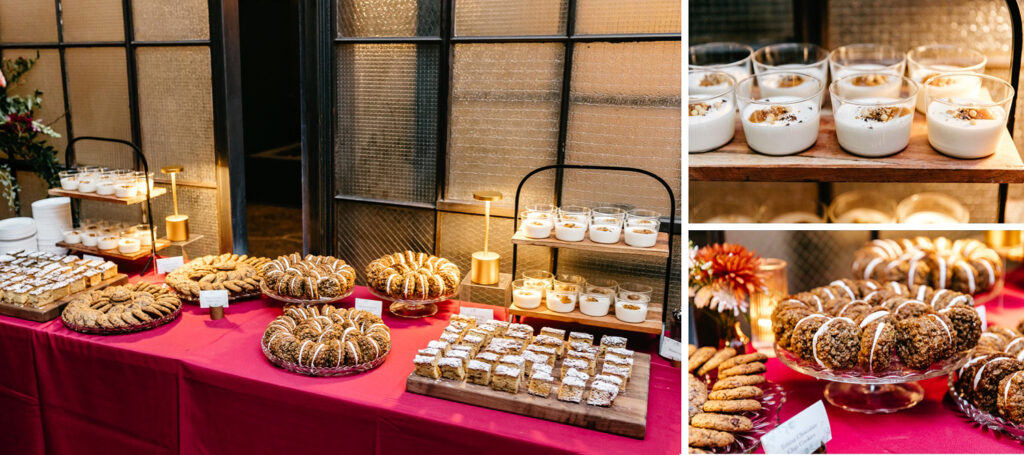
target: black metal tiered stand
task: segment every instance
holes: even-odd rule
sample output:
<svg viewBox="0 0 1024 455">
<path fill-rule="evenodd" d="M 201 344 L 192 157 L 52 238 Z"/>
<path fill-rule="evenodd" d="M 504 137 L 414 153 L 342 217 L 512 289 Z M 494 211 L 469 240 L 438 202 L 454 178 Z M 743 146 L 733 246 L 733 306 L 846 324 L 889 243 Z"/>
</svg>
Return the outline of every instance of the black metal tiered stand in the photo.
<svg viewBox="0 0 1024 455">
<path fill-rule="evenodd" d="M 153 220 L 151 202 L 151 196 L 152 182 L 150 182 L 148 162 L 139 147 L 132 143 L 121 139 L 87 136 L 82 136 L 70 140 L 66 148 L 65 155 L 65 161 L 68 169 L 75 168 L 76 164 L 74 147 L 74 143 L 85 140 L 114 143 L 124 145 L 130 147 L 134 153 L 136 171 L 140 165 L 147 178 L 145 205 L 146 203 L 145 217 L 150 227 L 151 241 L 149 257 L 139 273 L 143 276 L 149 267 L 154 266 L 154 272 L 157 249 L 156 229 Z"/>
<path fill-rule="evenodd" d="M 659 356 L 660 354 L 661 340 L 666 334 L 669 294 L 671 283 L 672 257 L 674 242 L 674 237 L 677 225 L 676 214 L 676 201 L 672 188 L 664 179 L 649 171 L 643 169 L 628 167 L 612 166 L 555 164 L 541 167 L 535 169 L 524 176 L 517 187 L 515 199 L 513 234 L 519 231 L 519 221 L 518 216 L 520 209 L 520 202 L 523 186 L 533 176 L 548 170 L 557 170 L 559 179 L 564 178 L 564 170 L 569 169 L 635 173 L 647 176 L 657 181 L 665 190 L 669 199 L 670 206 L 667 236 L 668 255 L 665 266 L 663 299 L 662 306 L 662 329 L 659 335 Z M 513 241 L 512 274 L 516 276 L 518 261 L 518 244 Z M 553 272 L 557 267 L 557 249 L 555 255 L 555 261 L 552 266 Z M 630 254 L 626 252 L 622 254 Z"/>
</svg>

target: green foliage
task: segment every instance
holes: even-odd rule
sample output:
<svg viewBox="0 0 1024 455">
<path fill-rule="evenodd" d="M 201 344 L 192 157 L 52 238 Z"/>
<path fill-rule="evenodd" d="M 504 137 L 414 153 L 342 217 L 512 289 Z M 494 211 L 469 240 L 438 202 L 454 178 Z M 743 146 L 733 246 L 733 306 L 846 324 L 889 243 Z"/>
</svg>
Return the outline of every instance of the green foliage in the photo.
<svg viewBox="0 0 1024 455">
<path fill-rule="evenodd" d="M 23 161 L 47 183 L 48 187 L 52 188 L 59 185 L 57 150 L 46 142 L 48 137 L 61 137 L 58 133 L 35 117 L 35 111 L 41 106 L 43 93 L 35 89 L 31 95 L 11 95 L 9 89 L 23 83 L 24 76 L 32 69 L 39 57 L 38 51 L 35 58 L 28 59 L 21 57 L 0 61 L 1 80 L 6 79 L 6 86 L 0 86 L 0 150 L 7 155 L 8 163 Z M 0 167 L 0 193 L 17 214 L 19 210 L 18 198 L 20 187 L 10 164 Z"/>
</svg>

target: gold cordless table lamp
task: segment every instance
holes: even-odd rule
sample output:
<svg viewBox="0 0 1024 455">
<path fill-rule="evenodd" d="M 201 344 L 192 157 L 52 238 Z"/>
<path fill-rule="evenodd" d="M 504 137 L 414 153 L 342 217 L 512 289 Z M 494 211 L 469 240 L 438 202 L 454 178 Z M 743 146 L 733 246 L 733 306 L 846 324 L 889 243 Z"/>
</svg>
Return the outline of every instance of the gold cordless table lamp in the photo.
<svg viewBox="0 0 1024 455">
<path fill-rule="evenodd" d="M 496 201 L 500 201 L 503 197 L 501 193 L 496 191 L 481 191 L 474 193 L 474 200 L 485 201 L 485 228 L 484 247 L 483 251 L 477 251 L 472 254 L 471 274 L 471 279 L 473 283 L 485 285 L 492 285 L 498 283 L 499 279 L 500 259 L 500 254 L 488 250 L 489 249 L 490 203 Z"/>
<path fill-rule="evenodd" d="M 166 166 L 161 168 L 161 172 L 165 174 L 169 174 L 171 179 L 174 214 L 170 215 L 165 218 L 168 241 L 179 242 L 188 240 L 189 234 L 188 216 L 179 214 L 178 209 L 178 201 L 176 189 L 176 182 L 175 175 L 183 171 L 183 167 L 178 164 L 173 166 Z"/>
</svg>

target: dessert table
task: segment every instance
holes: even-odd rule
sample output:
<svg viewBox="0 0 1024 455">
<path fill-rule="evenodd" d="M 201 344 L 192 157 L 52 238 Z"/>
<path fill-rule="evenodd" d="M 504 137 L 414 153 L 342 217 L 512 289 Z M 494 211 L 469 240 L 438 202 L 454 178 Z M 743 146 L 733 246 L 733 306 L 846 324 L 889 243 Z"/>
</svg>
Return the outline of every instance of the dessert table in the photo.
<svg viewBox="0 0 1024 455">
<path fill-rule="evenodd" d="M 232 303 L 222 320 L 213 320 L 197 306 L 186 304 L 179 319 L 150 331 L 118 336 L 95 336 L 69 331 L 59 319 L 39 323 L 0 316 L 0 445 L 5 453 L 108 453 L 112 451 L 138 453 L 453 453 L 471 451 L 483 453 L 681 453 L 681 372 L 656 355 L 652 356 L 646 439 L 639 440 L 404 392 L 406 378 L 412 370 L 415 352 L 440 335 L 450 315 L 458 312 L 460 302 L 442 303 L 436 316 L 423 319 L 400 319 L 385 312 L 384 319 L 392 331 L 393 348 L 382 366 L 367 373 L 342 378 L 312 378 L 286 372 L 271 365 L 260 350 L 260 339 L 267 324 L 281 314 L 282 304 L 265 298 Z M 629 347 L 644 352 L 656 353 L 657 336 L 631 334 Z M 361 287 L 340 306 L 351 307 L 355 298 L 373 298 Z M 526 320 L 536 326 L 568 327 L 564 324 Z M 504 308 L 495 308 L 495 317 L 508 318 Z M 605 333 L 593 327 L 579 327 L 597 335 Z M 162 278 L 149 275 L 144 280 L 161 283 Z"/>
<path fill-rule="evenodd" d="M 911 409 L 889 414 L 865 414 L 850 412 L 828 404 L 823 394 L 827 382 L 798 373 L 783 365 L 777 358 L 767 360 L 767 379 L 782 385 L 787 394 L 786 401 L 781 410 L 781 421 L 786 421 L 818 400 L 824 400 L 833 438 L 827 445 L 828 453 L 1024 453 L 1024 444 L 1004 435 L 982 428 L 955 410 L 947 394 L 947 378 L 943 376 L 919 382 L 925 390 L 925 399 Z M 988 324 L 1014 328 L 1024 316 L 1024 269 L 1018 269 L 1006 276 L 1006 283 L 1002 294 L 985 303 Z M 760 447 L 757 453 L 764 453 Z"/>
</svg>

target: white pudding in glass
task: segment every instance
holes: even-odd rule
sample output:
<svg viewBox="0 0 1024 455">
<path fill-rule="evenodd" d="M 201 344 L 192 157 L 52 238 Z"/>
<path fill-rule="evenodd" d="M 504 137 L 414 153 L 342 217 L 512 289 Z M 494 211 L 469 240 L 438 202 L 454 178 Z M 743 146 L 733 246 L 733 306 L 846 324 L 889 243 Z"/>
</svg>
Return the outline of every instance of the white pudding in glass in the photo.
<svg viewBox="0 0 1024 455">
<path fill-rule="evenodd" d="M 67 231 L 62 234 L 64 242 L 70 244 L 76 244 L 81 243 L 81 233 L 75 229 L 71 231 Z"/>
<path fill-rule="evenodd" d="M 584 314 L 589 316 L 600 317 L 608 314 L 611 304 L 611 296 L 606 294 L 596 293 L 589 293 L 582 296 L 579 301 L 580 311 Z"/>
<path fill-rule="evenodd" d="M 857 73 L 851 71 L 846 74 L 842 74 L 842 76 L 855 75 L 847 79 L 837 78 L 839 82 L 839 91 L 846 99 L 880 98 L 899 98 L 901 85 L 901 77 L 896 75 L 882 74 L 870 74 L 854 75 Z M 881 65 L 856 65 L 861 66 L 881 67 Z"/>
<path fill-rule="evenodd" d="M 96 194 L 101 195 L 114 195 L 116 190 L 116 183 L 111 181 L 106 181 L 98 184 L 96 188 Z"/>
<path fill-rule="evenodd" d="M 553 228 L 553 224 L 550 220 L 537 218 L 539 219 L 530 219 L 526 220 L 523 226 L 523 230 L 526 237 L 537 239 L 542 239 L 550 237 Z"/>
<path fill-rule="evenodd" d="M 78 189 L 79 185 L 79 181 L 77 176 L 70 176 L 68 177 L 64 177 L 60 179 L 61 187 L 62 189 L 70 191 L 74 191 Z"/>
<path fill-rule="evenodd" d="M 904 149 L 909 141 L 914 114 L 910 108 L 898 105 L 899 100 L 894 98 L 864 98 L 842 104 L 834 114 L 836 134 L 840 145 L 849 152 L 860 156 L 877 157 L 891 155 Z"/>
<path fill-rule="evenodd" d="M 576 293 L 567 293 L 559 291 L 548 290 L 545 302 L 548 309 L 555 312 L 565 313 L 572 312 L 575 308 L 578 296 Z"/>
<path fill-rule="evenodd" d="M 838 215 L 835 221 L 837 223 L 890 223 L 894 221 L 891 216 L 879 210 L 867 208 L 855 208 Z"/>
<path fill-rule="evenodd" d="M 95 180 L 89 179 L 80 179 L 78 185 L 78 191 L 84 193 L 94 193 L 97 189 L 97 185 Z"/>
<path fill-rule="evenodd" d="M 911 79 L 920 84 L 921 88 L 917 99 L 916 108 L 920 113 L 927 114 L 928 97 L 937 98 L 973 98 L 978 96 L 981 88 L 981 80 L 970 76 L 944 75 L 942 73 L 964 71 L 959 67 L 944 65 L 937 65 L 927 68 L 922 68 L 911 75 Z"/>
<path fill-rule="evenodd" d="M 988 104 L 987 100 L 954 98 L 951 105 L 941 102 L 933 102 L 928 106 L 927 121 L 929 142 L 935 149 L 944 154 L 958 158 L 971 159 L 986 157 L 995 152 L 1006 123 L 1006 116 L 1004 110 L 997 106 L 981 108 L 963 107 L 973 104 Z"/>
<path fill-rule="evenodd" d="M 616 310 L 615 315 L 620 321 L 631 323 L 643 323 L 646 319 L 648 308 L 648 304 L 623 301 L 617 301 L 615 305 Z"/>
<path fill-rule="evenodd" d="M 735 81 L 724 75 L 712 72 L 708 72 L 697 75 L 688 79 L 688 94 L 691 98 L 696 95 L 714 95 L 727 92 L 733 85 Z"/>
<path fill-rule="evenodd" d="M 797 102 L 800 98 L 786 96 L 766 98 L 750 104 L 743 110 L 741 119 L 748 146 L 759 153 L 778 156 L 798 153 L 812 146 L 817 141 L 820 114 L 818 102 L 811 100 Z"/>
<path fill-rule="evenodd" d="M 921 211 L 908 215 L 902 222 L 906 224 L 955 224 L 960 223 L 960 221 L 947 214 L 933 211 Z"/>
<path fill-rule="evenodd" d="M 111 250 L 117 248 L 118 244 L 118 238 L 114 237 L 103 237 L 97 242 L 97 247 L 102 250 Z"/>
<path fill-rule="evenodd" d="M 597 243 L 608 244 L 618 243 L 622 229 L 621 225 L 604 225 L 590 224 L 589 231 L 590 240 Z"/>
<path fill-rule="evenodd" d="M 775 97 L 793 97 L 794 99 L 807 98 L 816 94 L 825 82 L 825 72 L 818 68 L 809 68 L 802 65 L 791 64 L 773 67 L 771 71 L 793 71 L 804 74 L 784 74 L 775 79 L 763 78 L 759 84 L 761 96 L 766 98 Z M 805 75 L 811 76 L 818 79 L 819 83 L 810 82 Z"/>
<path fill-rule="evenodd" d="M 115 195 L 120 198 L 126 198 L 135 197 L 137 194 L 137 186 L 133 184 L 121 184 L 116 187 Z"/>
<path fill-rule="evenodd" d="M 587 229 L 587 225 L 576 221 L 560 221 L 555 226 L 555 235 L 558 240 L 574 242 L 582 241 L 586 235 Z"/>
<path fill-rule="evenodd" d="M 92 232 L 89 232 L 82 234 L 80 238 L 83 245 L 89 247 L 95 247 L 98 243 L 99 237 L 96 233 Z"/>
<path fill-rule="evenodd" d="M 527 309 L 532 309 L 540 306 L 542 299 L 542 291 L 538 289 L 518 289 L 513 291 L 513 303 L 520 308 Z"/>
<path fill-rule="evenodd" d="M 692 103 L 688 104 L 688 152 L 703 152 L 718 148 L 730 142 L 735 134 L 735 107 L 728 97 L 722 97 L 709 101 Z"/>
<path fill-rule="evenodd" d="M 123 238 L 117 241 L 118 251 L 124 254 L 130 254 L 138 252 L 140 249 L 140 243 L 137 239 L 133 238 Z"/>
<path fill-rule="evenodd" d="M 654 247 L 657 242 L 658 232 L 649 228 L 641 226 L 630 226 L 626 228 L 625 235 L 625 244 L 635 247 L 644 248 Z"/>
</svg>

